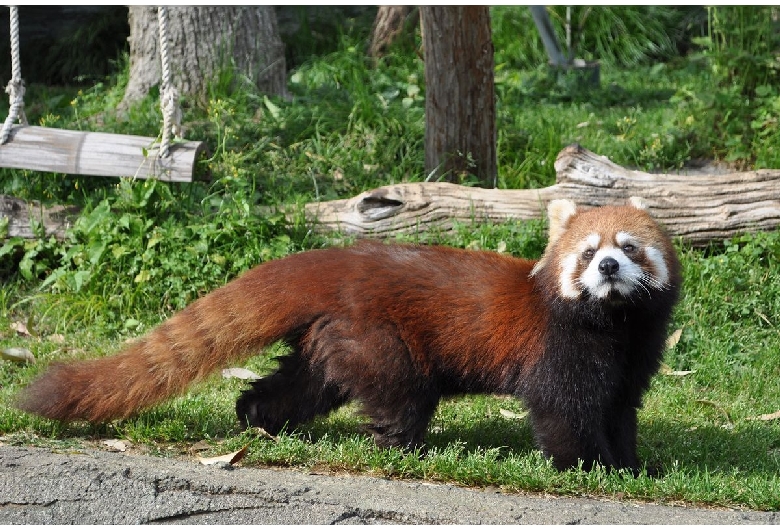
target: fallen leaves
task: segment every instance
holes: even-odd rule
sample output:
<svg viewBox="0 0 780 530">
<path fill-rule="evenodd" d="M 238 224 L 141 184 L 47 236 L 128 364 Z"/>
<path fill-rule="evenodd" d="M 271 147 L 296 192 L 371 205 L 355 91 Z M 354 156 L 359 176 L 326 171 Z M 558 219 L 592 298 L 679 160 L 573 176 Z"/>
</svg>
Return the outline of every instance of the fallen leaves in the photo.
<svg viewBox="0 0 780 530">
<path fill-rule="evenodd" d="M 666 340 L 666 349 L 673 349 L 679 341 L 682 335 L 683 329 L 679 328 L 672 333 Z"/>
<path fill-rule="evenodd" d="M 33 322 L 31 317 L 27 322 L 17 321 L 10 324 L 9 327 L 16 336 L 28 340 L 35 338 L 38 342 L 45 340 L 57 344 L 65 344 L 65 337 L 60 334 L 52 334 L 44 338 L 38 335 L 33 329 Z M 0 349 L 0 359 L 20 363 L 35 363 L 35 357 L 31 350 L 24 347 L 9 347 Z"/>
<path fill-rule="evenodd" d="M 222 374 L 223 378 L 236 378 L 244 380 L 256 380 L 261 378 L 261 376 L 255 373 L 250 370 L 243 368 L 227 368 L 222 370 Z"/>
<path fill-rule="evenodd" d="M 201 464 L 208 466 L 214 465 L 229 466 L 234 465 L 243 459 L 248 452 L 249 444 L 247 444 L 238 451 L 222 455 L 211 457 L 197 457 Z"/>
<path fill-rule="evenodd" d="M 499 411 L 500 415 L 508 419 L 523 419 L 528 415 L 528 411 L 524 411 L 517 413 L 501 408 Z"/>
<path fill-rule="evenodd" d="M 780 419 L 780 410 L 776 411 L 776 412 L 747 418 L 748 420 L 763 421 L 770 421 Z"/>
<path fill-rule="evenodd" d="M 108 439 L 102 441 L 102 444 L 107 446 L 111 451 L 120 452 L 124 452 L 132 445 L 129 441 L 116 439 Z"/>
<path fill-rule="evenodd" d="M 659 371 L 662 375 L 677 376 L 684 376 L 689 375 L 696 372 L 693 370 L 674 370 L 666 364 L 662 363 Z"/>
<path fill-rule="evenodd" d="M 20 321 L 16 321 L 11 324 L 10 325 L 11 330 L 17 333 L 17 335 L 25 337 L 32 337 L 32 333 L 29 330 L 28 324 L 26 324 Z"/>
</svg>

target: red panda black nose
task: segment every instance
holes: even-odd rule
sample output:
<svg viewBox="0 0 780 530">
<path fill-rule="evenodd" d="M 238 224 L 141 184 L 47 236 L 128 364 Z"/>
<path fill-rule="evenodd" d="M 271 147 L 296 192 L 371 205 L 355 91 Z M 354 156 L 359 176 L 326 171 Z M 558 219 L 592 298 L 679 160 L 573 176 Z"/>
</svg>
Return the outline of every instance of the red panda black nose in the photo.
<svg viewBox="0 0 780 530">
<path fill-rule="evenodd" d="M 618 261 L 611 257 L 605 257 L 598 265 L 598 269 L 600 273 L 606 276 L 610 276 L 618 272 L 619 268 L 619 264 Z"/>
</svg>

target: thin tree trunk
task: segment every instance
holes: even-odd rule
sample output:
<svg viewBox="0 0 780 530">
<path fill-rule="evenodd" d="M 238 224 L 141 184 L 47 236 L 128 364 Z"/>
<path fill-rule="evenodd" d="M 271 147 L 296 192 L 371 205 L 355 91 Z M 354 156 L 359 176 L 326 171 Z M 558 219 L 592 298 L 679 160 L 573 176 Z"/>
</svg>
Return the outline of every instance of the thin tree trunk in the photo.
<svg viewBox="0 0 780 530">
<path fill-rule="evenodd" d="M 425 65 L 426 100 L 425 164 L 428 175 L 456 183 L 466 181 L 469 175 L 475 175 L 483 187 L 495 187 L 497 175 L 494 72 L 494 55 L 488 6 L 431 6 L 421 8 Z"/>
<path fill-rule="evenodd" d="M 272 6 L 214 6 L 178 7 L 168 7 L 168 28 L 173 84 L 180 94 L 202 102 L 205 98 L 209 83 L 215 81 L 221 69 L 235 64 L 236 72 L 254 82 L 265 94 L 286 95 L 286 71 L 283 45 L 279 36 L 275 12 Z M 129 6 L 130 38 L 130 76 L 121 108 L 125 108 L 146 95 L 151 87 L 160 83 L 161 75 L 157 7 Z"/>
<path fill-rule="evenodd" d="M 372 34 L 369 49 L 369 56 L 376 59 L 382 56 L 393 42 L 403 34 L 407 27 L 407 23 L 416 9 L 414 6 L 379 6 L 375 20 L 372 29 Z"/>
</svg>

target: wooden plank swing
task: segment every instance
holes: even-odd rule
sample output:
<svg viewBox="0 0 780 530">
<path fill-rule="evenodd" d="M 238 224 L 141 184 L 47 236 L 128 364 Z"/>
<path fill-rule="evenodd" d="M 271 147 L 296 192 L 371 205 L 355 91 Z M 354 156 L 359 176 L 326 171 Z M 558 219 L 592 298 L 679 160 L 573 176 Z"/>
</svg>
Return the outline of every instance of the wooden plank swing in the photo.
<svg viewBox="0 0 780 530">
<path fill-rule="evenodd" d="M 11 43 L 13 75 L 6 89 L 10 99 L 10 110 L 0 135 L 0 167 L 80 175 L 149 178 L 172 182 L 192 182 L 195 164 L 200 153 L 205 150 L 205 143 L 197 141 L 171 140 L 172 135 L 180 132 L 181 111 L 178 106 L 178 96 L 170 81 L 167 28 L 167 11 L 162 7 L 158 9 L 162 69 L 161 104 L 163 115 L 163 129 L 161 139 L 99 132 L 85 132 L 28 125 L 24 110 L 24 90 L 19 59 L 18 14 L 16 7 L 10 7 Z"/>
</svg>

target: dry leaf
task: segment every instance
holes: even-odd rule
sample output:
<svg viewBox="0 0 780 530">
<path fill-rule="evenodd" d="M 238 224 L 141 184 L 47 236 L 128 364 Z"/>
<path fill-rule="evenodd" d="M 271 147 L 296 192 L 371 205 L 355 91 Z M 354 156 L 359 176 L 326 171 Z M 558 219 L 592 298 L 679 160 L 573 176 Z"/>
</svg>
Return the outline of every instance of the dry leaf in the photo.
<svg viewBox="0 0 780 530">
<path fill-rule="evenodd" d="M 510 419 L 522 419 L 528 415 L 528 411 L 524 411 L 520 413 L 516 413 L 505 409 L 499 409 L 500 414 L 504 417 Z"/>
<path fill-rule="evenodd" d="M 682 370 L 678 371 L 672 370 L 669 366 L 664 363 L 663 362 L 659 370 L 662 375 L 679 376 L 684 376 L 697 372 L 694 370 Z"/>
<path fill-rule="evenodd" d="M 272 440 L 276 442 L 280 441 L 278 437 L 270 434 L 266 430 L 261 427 L 254 427 L 255 431 L 262 437 Z"/>
<path fill-rule="evenodd" d="M 681 328 L 675 331 L 667 338 L 666 345 L 666 349 L 673 349 L 679 341 L 681 337 L 683 329 Z"/>
<path fill-rule="evenodd" d="M 5 348 L 0 351 L 0 357 L 5 360 L 16 362 L 26 362 L 33 363 L 35 362 L 35 358 L 31 351 L 25 348 Z"/>
<path fill-rule="evenodd" d="M 27 325 L 22 322 L 18 321 L 11 324 L 10 328 L 18 334 L 18 335 L 26 337 L 30 337 L 33 335 L 29 331 Z"/>
<path fill-rule="evenodd" d="M 220 464 L 227 465 L 234 465 L 245 457 L 248 450 L 249 443 L 238 451 L 228 454 L 205 458 L 197 457 L 201 464 L 206 465 L 216 465 Z"/>
<path fill-rule="evenodd" d="M 109 439 L 102 442 L 102 443 L 112 450 L 120 452 L 125 452 L 130 445 L 130 442 L 125 441 L 116 439 Z"/>
<path fill-rule="evenodd" d="M 746 419 L 752 420 L 767 421 L 769 421 L 779 419 L 780 419 L 780 411 L 778 411 L 773 413 L 760 415 L 761 416 L 750 417 Z"/>
<path fill-rule="evenodd" d="M 48 336 L 48 340 L 54 343 L 58 344 L 62 344 L 66 341 L 64 335 L 60 334 L 53 334 Z"/>
<path fill-rule="evenodd" d="M 708 405 L 713 407 L 720 412 L 721 412 L 726 419 L 727 423 L 722 427 L 729 428 L 733 428 L 733 423 L 727 411 L 722 407 L 716 403 L 709 400 L 699 399 L 694 402 Z"/>
<path fill-rule="evenodd" d="M 222 374 L 223 378 L 236 378 L 246 380 L 256 380 L 262 378 L 259 375 L 247 369 L 243 368 L 227 368 L 222 370 Z"/>
</svg>

